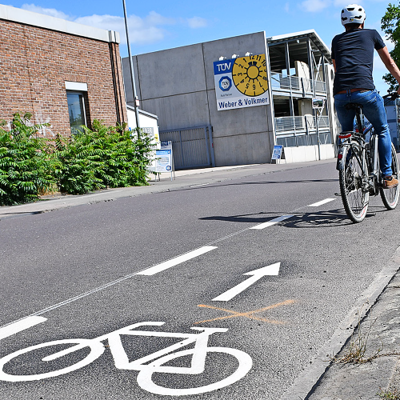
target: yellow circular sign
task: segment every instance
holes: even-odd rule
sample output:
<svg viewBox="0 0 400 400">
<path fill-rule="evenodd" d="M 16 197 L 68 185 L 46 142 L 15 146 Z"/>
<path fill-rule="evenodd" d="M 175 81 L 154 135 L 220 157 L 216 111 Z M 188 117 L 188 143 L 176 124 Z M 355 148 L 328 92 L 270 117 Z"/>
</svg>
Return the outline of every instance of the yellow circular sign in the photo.
<svg viewBox="0 0 400 400">
<path fill-rule="evenodd" d="M 236 59 L 232 69 L 232 77 L 236 88 L 243 94 L 247 96 L 254 97 L 258 96 L 264 93 L 268 90 L 268 80 L 267 75 L 265 54 L 243 57 Z"/>
</svg>

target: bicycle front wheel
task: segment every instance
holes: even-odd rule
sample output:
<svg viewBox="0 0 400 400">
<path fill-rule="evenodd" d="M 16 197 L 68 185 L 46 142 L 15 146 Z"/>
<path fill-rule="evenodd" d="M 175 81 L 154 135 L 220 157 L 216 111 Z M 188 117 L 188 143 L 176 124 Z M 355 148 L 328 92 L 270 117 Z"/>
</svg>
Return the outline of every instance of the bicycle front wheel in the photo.
<svg viewBox="0 0 400 400">
<path fill-rule="evenodd" d="M 367 171 L 363 171 L 362 160 L 357 158 L 353 150 L 347 147 L 343 152 L 343 158 L 345 161 L 345 168 L 339 172 L 339 181 L 341 197 L 346 213 L 351 220 L 356 223 L 361 222 L 365 217 L 367 212 L 369 201 L 369 191 L 363 186 L 363 176 L 368 176 Z"/>
<path fill-rule="evenodd" d="M 393 210 L 397 205 L 399 198 L 399 186 L 388 189 L 380 188 L 380 192 L 381 198 L 385 206 L 389 210 Z M 397 155 L 395 147 L 392 142 L 391 148 L 392 158 L 392 164 L 391 164 L 393 176 L 397 179 L 399 179 L 399 169 Z"/>
</svg>

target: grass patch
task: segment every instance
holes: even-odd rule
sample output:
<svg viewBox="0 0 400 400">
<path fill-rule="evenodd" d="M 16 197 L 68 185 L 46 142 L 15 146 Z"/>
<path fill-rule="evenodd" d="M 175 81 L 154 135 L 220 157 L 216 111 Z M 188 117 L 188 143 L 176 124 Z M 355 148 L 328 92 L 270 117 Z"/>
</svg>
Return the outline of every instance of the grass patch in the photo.
<svg viewBox="0 0 400 400">
<path fill-rule="evenodd" d="M 400 400 L 400 391 L 396 389 L 390 390 L 384 390 L 380 389 L 380 392 L 377 393 L 377 397 L 378 395 L 380 399 L 385 400 Z"/>
</svg>

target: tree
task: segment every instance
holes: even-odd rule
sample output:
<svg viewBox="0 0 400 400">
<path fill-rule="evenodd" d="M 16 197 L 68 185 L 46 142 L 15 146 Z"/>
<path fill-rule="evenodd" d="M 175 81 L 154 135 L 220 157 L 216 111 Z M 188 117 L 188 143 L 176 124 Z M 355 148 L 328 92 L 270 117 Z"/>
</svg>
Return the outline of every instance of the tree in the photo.
<svg viewBox="0 0 400 400">
<path fill-rule="evenodd" d="M 386 38 L 390 40 L 394 45 L 394 49 L 390 53 L 393 59 L 398 66 L 400 66 L 400 0 L 398 5 L 389 3 L 387 10 L 385 14 L 381 20 L 381 28 L 384 32 L 386 34 Z M 388 73 L 383 76 L 383 78 L 390 86 L 387 92 L 392 92 L 396 91 L 399 86 L 396 81 L 390 73 Z"/>
</svg>

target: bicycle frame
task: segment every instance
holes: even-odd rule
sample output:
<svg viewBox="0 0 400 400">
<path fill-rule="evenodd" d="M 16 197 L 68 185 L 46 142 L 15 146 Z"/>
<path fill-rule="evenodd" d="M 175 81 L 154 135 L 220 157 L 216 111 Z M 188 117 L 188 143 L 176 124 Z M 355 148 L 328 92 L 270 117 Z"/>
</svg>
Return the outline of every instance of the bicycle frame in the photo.
<svg viewBox="0 0 400 400">
<path fill-rule="evenodd" d="M 203 328 L 191 327 L 192 330 L 202 331 L 198 334 L 185 334 L 166 332 L 142 331 L 133 329 L 143 326 L 161 326 L 165 324 L 164 322 L 144 322 L 131 325 L 110 333 L 88 340 L 94 342 L 101 342 L 108 339 L 109 346 L 114 359 L 115 365 L 117 369 L 134 370 L 138 371 L 152 366 L 150 362 L 195 342 L 191 368 L 179 367 L 179 372 L 183 374 L 199 374 L 204 371 L 205 361 L 207 350 L 207 345 L 209 336 L 217 332 L 226 332 L 228 329 L 220 328 Z M 175 344 L 136 360 L 130 362 L 121 342 L 121 335 L 175 338 L 186 339 Z M 87 347 L 87 342 L 85 342 L 56 353 L 44 358 L 43 361 L 52 361 L 81 349 Z M 161 366 L 157 366 L 157 372 L 168 373 L 176 373 L 177 367 Z"/>
<path fill-rule="evenodd" d="M 357 108 L 356 111 L 356 116 L 358 131 L 349 131 L 343 132 L 338 136 L 342 141 L 339 148 L 337 164 L 337 170 L 342 171 L 345 169 L 346 161 L 345 153 L 347 155 L 351 148 L 357 160 L 364 170 L 367 166 L 370 176 L 368 177 L 362 177 L 363 181 L 364 190 L 372 188 L 375 195 L 379 192 L 377 183 L 379 182 L 380 174 L 378 154 L 378 141 L 375 133 L 372 132 L 369 143 L 366 140 L 366 135 L 374 128 L 370 122 L 364 129 L 361 121 L 362 113 L 361 109 Z M 373 149 L 370 145 L 373 144 Z"/>
</svg>

